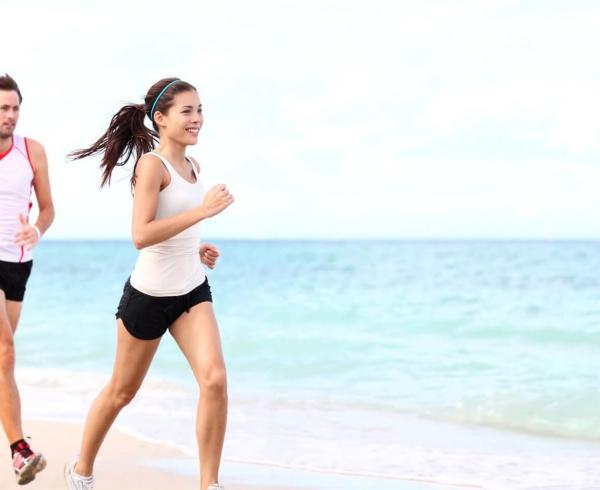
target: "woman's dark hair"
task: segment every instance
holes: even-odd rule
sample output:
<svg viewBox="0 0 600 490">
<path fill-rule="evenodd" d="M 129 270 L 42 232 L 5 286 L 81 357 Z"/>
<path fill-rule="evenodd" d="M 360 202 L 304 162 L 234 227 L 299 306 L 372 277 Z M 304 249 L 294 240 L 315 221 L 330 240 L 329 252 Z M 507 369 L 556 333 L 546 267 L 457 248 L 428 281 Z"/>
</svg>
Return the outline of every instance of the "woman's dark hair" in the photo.
<svg viewBox="0 0 600 490">
<path fill-rule="evenodd" d="M 0 90 L 9 91 L 16 91 L 18 95 L 19 99 L 19 104 L 22 103 L 23 98 L 18 86 L 15 80 L 7 74 L 2 75 L 4 76 L 0 76 Z"/>
<path fill-rule="evenodd" d="M 69 154 L 70 159 L 76 160 L 103 153 L 100 166 L 103 170 L 101 182 L 101 187 L 110 182 L 112 172 L 116 166 L 121 166 L 127 163 L 133 155 L 136 161 L 131 178 L 131 185 L 135 186 L 135 167 L 139 158 L 144 154 L 152 150 L 158 140 L 158 127 L 152 118 L 153 129 L 148 128 L 144 123 L 144 117 L 151 117 L 150 112 L 155 104 L 152 116 L 157 112 L 166 114 L 172 105 L 176 94 L 189 91 L 197 91 L 192 85 L 176 78 L 165 78 L 155 83 L 148 91 L 142 104 L 129 104 L 124 106 L 113 116 L 105 133 L 92 145 L 88 148 L 77 150 Z"/>
</svg>

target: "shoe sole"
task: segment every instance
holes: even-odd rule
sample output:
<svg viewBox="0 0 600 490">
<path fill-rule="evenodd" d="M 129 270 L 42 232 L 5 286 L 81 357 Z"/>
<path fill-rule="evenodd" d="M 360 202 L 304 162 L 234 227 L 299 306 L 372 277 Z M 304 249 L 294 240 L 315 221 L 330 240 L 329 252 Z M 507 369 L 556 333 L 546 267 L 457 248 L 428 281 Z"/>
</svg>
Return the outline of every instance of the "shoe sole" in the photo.
<svg viewBox="0 0 600 490">
<path fill-rule="evenodd" d="M 41 456 L 39 461 L 37 465 L 36 472 L 35 471 L 36 474 L 42 471 L 46 468 L 47 464 L 47 462 L 43 455 L 39 455 Z"/>
<path fill-rule="evenodd" d="M 71 463 L 67 463 L 64 465 L 64 469 L 63 473 L 65 482 L 69 490 L 73 488 L 69 480 L 70 480 L 69 473 L 69 464 Z"/>
<path fill-rule="evenodd" d="M 42 459 L 42 454 L 37 454 L 34 459 L 28 466 L 17 478 L 17 485 L 24 485 L 29 483 L 35 479 L 37 473 L 45 468 L 46 465 L 45 460 Z M 38 465 L 41 467 L 38 469 Z M 40 465 L 41 460 L 42 464 Z"/>
</svg>

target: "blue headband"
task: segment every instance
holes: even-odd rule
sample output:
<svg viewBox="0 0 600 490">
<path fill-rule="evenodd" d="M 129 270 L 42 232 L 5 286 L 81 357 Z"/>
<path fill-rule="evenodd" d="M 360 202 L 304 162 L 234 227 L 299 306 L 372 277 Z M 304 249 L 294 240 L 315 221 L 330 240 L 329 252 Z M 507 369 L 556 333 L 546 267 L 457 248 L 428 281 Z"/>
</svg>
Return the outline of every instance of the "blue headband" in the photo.
<svg viewBox="0 0 600 490">
<path fill-rule="evenodd" d="M 169 83 L 163 88 L 154 101 L 150 112 L 149 115 L 150 120 L 153 121 L 153 115 L 157 104 L 162 95 L 166 92 L 167 89 L 177 82 L 181 80 L 180 79 L 176 79 Z"/>
</svg>

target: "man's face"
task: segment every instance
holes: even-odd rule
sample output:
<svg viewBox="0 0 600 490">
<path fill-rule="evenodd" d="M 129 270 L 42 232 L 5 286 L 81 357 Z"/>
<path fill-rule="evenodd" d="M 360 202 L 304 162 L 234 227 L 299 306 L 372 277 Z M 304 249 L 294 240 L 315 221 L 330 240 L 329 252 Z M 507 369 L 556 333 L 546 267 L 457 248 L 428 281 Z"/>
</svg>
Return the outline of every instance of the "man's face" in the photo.
<svg viewBox="0 0 600 490">
<path fill-rule="evenodd" d="M 12 90 L 0 90 L 0 139 L 8 138 L 12 136 L 18 121 L 20 108 L 19 96 L 17 92 Z"/>
</svg>

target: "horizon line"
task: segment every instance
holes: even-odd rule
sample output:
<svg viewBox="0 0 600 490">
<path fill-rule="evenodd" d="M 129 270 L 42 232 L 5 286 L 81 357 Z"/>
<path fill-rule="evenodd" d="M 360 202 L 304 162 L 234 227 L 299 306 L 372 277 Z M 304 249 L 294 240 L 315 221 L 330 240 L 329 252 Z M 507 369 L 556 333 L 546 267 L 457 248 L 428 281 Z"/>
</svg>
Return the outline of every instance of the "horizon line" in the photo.
<svg viewBox="0 0 600 490">
<path fill-rule="evenodd" d="M 469 237 L 446 237 L 442 236 L 436 237 L 429 237 L 425 236 L 421 237 L 416 236 L 414 237 L 211 237 L 210 239 L 201 241 L 237 241 L 304 242 L 314 242 L 318 241 L 325 242 L 359 241 L 399 242 L 447 241 L 476 241 L 483 242 L 487 241 L 526 242 L 593 242 L 600 241 L 600 236 L 596 237 L 517 237 L 479 237 L 475 236 Z M 131 242 L 131 238 L 115 237 L 47 237 L 42 241 L 50 242 Z"/>
</svg>

